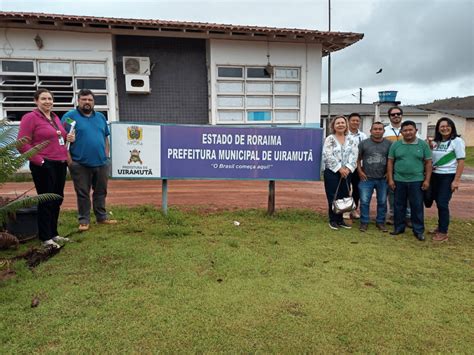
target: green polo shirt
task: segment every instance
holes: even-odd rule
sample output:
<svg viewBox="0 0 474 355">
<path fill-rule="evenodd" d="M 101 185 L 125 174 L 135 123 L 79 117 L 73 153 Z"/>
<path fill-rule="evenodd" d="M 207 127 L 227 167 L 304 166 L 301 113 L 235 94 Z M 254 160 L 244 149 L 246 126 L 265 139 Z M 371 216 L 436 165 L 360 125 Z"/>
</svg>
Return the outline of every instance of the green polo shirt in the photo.
<svg viewBox="0 0 474 355">
<path fill-rule="evenodd" d="M 394 180 L 402 182 L 416 182 L 423 181 L 425 177 L 424 165 L 425 161 L 431 159 L 432 156 L 430 148 L 426 142 L 418 138 L 412 143 L 406 143 L 404 140 L 400 140 L 392 144 L 389 151 L 388 158 L 394 160 Z"/>
</svg>

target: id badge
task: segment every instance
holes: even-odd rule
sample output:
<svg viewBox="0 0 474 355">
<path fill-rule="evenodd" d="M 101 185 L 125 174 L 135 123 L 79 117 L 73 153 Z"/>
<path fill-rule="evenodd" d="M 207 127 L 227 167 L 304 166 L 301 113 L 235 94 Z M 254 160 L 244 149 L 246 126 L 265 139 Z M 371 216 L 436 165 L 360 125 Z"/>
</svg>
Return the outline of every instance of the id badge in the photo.
<svg viewBox="0 0 474 355">
<path fill-rule="evenodd" d="M 63 136 L 59 136 L 58 141 L 59 141 L 59 145 L 61 146 L 65 145 L 65 142 Z"/>
</svg>

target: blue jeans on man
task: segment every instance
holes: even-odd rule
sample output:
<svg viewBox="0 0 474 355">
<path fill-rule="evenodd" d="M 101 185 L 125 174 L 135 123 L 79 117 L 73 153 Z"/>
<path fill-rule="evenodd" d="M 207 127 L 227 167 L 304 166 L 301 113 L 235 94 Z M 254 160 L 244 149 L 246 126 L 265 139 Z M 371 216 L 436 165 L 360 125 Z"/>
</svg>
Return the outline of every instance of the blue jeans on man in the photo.
<svg viewBox="0 0 474 355">
<path fill-rule="evenodd" d="M 370 203 L 372 195 L 374 190 L 376 191 L 377 205 L 376 224 L 384 224 L 387 211 L 387 205 L 386 203 L 388 186 L 387 182 L 385 178 L 373 179 L 370 178 L 364 181 L 362 179 L 359 183 L 360 207 L 360 220 L 361 224 L 369 224 L 370 220 Z"/>
<path fill-rule="evenodd" d="M 387 218 L 390 220 L 394 218 L 394 192 L 390 189 L 388 189 L 387 195 L 388 209 L 387 214 Z M 408 202 L 406 216 L 406 220 L 410 220 L 411 218 L 411 208 L 409 203 Z"/>
<path fill-rule="evenodd" d="M 405 231 L 406 221 L 407 204 L 409 201 L 411 208 L 411 220 L 415 236 L 423 235 L 424 231 L 424 211 L 423 198 L 422 181 L 412 182 L 407 182 L 395 181 L 396 187 L 394 193 L 394 231 L 397 233 L 401 233 Z"/>
</svg>

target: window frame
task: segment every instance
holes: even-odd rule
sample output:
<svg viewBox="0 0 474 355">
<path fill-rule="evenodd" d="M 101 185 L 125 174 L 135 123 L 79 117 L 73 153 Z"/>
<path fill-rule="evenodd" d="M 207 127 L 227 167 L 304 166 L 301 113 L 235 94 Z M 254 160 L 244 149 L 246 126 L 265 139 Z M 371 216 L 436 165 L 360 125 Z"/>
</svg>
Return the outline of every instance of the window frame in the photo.
<svg viewBox="0 0 474 355">
<path fill-rule="evenodd" d="M 5 117 L 13 116 L 14 123 L 18 123 L 22 119 L 18 115 L 19 112 L 28 112 L 36 107 L 33 99 L 33 95 L 36 90 L 42 88 L 48 88 L 55 96 L 55 98 L 61 98 L 61 102 L 55 99 L 54 111 L 66 111 L 74 109 L 77 99 L 77 95 L 79 91 L 77 84 L 78 79 L 92 80 L 95 79 L 105 81 L 105 89 L 92 89 L 94 93 L 105 97 L 106 105 L 95 105 L 96 110 L 104 112 L 108 116 L 110 108 L 110 87 L 108 67 L 109 64 L 107 60 L 92 60 L 82 59 L 78 60 L 70 59 L 69 60 L 50 58 L 21 59 L 11 58 L 0 58 L 0 112 Z M 2 63 L 4 60 L 11 61 L 32 62 L 33 66 L 34 72 L 3 72 Z M 41 63 L 57 63 L 68 63 L 71 70 L 70 74 L 60 73 L 40 73 L 40 67 Z M 103 65 L 103 74 L 95 74 L 76 73 L 76 64 L 99 64 Z M 18 97 L 26 99 L 14 102 Z"/>
<path fill-rule="evenodd" d="M 0 58 L 0 76 L 9 75 L 31 76 L 33 76 L 37 75 L 37 68 L 36 61 L 31 59 L 11 58 Z M 33 64 L 33 71 L 29 72 L 7 71 L 3 71 L 3 62 L 5 61 L 20 62 L 32 62 Z"/>
<path fill-rule="evenodd" d="M 274 66 L 274 73 L 279 70 L 297 70 L 297 78 L 276 78 L 274 74 L 269 77 L 248 77 L 248 69 L 265 69 L 265 65 L 221 65 L 217 64 L 215 67 L 216 73 L 216 80 L 215 84 L 216 94 L 215 107 L 216 117 L 216 123 L 224 125 L 229 124 L 301 124 L 302 94 L 302 67 L 289 65 L 285 66 Z M 219 97 L 239 97 L 243 98 L 244 104 L 243 108 L 223 106 L 219 106 Z M 242 68 L 243 77 L 227 77 L 219 76 L 219 68 Z M 219 91 L 223 88 L 219 84 L 237 82 L 242 83 L 243 92 L 231 92 Z M 222 112 L 236 112 L 241 112 L 242 120 L 238 121 L 226 121 L 219 119 Z M 278 84 L 284 84 L 286 83 L 297 84 L 297 92 L 283 92 L 274 90 Z M 258 98 L 258 97 L 270 99 L 271 106 L 261 106 L 249 105 L 248 98 Z M 292 97 L 297 99 L 297 105 L 292 107 L 281 106 L 277 106 L 278 99 L 285 97 Z M 264 117 L 268 112 L 272 120 L 249 120 L 249 112 L 261 112 Z M 249 85 L 267 83 L 271 86 L 269 91 L 249 91 Z M 277 114 L 284 112 L 291 113 L 296 116 L 296 120 L 276 120 Z"/>
</svg>

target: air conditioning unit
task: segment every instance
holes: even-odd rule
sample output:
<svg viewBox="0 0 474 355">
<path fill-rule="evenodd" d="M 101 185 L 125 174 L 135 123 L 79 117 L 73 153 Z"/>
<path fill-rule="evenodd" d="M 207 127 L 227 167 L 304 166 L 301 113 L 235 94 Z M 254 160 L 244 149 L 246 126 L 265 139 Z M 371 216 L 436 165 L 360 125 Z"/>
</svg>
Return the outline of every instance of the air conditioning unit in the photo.
<svg viewBox="0 0 474 355">
<path fill-rule="evenodd" d="M 147 94 L 151 92 L 150 85 L 150 77 L 147 75 L 125 75 L 126 93 Z"/>
<path fill-rule="evenodd" d="M 123 71 L 125 75 L 151 75 L 150 68 L 150 57 L 137 57 L 123 56 Z"/>
</svg>

